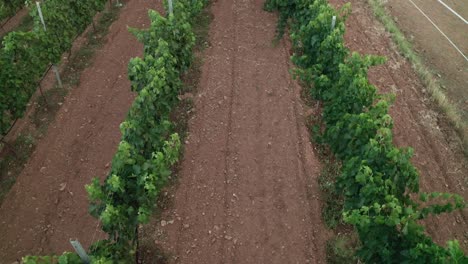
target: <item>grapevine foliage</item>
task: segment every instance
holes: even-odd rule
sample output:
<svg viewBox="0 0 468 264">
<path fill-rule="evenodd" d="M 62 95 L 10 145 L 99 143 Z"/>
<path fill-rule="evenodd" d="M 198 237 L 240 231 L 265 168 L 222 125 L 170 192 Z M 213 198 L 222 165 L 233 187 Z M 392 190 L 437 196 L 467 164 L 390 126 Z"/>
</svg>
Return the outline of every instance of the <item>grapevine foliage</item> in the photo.
<svg viewBox="0 0 468 264">
<path fill-rule="evenodd" d="M 177 97 L 182 87 L 181 74 L 189 68 L 193 58 L 192 51 L 195 41 L 191 23 L 193 16 L 199 12 L 205 2 L 188 0 L 175 2 L 173 15 L 163 16 L 155 11 L 149 11 L 151 25 L 149 29 L 143 30 L 130 29 L 144 45 L 144 58 L 135 58 L 130 61 L 128 70 L 132 90 L 138 93 L 126 119 L 121 125 L 122 140 L 114 157 L 110 173 L 102 185 L 98 179 L 94 179 L 92 184 L 86 186 L 91 200 L 90 213 L 101 220 L 103 230 L 109 235 L 108 239 L 95 243 L 90 250 L 93 257 L 93 263 L 127 263 L 133 260 L 136 250 L 138 226 L 148 222 L 154 207 L 156 198 L 167 182 L 171 172 L 171 168 L 178 160 L 181 144 L 178 134 L 174 133 L 174 127 L 170 120 L 169 116 L 173 107 L 178 101 Z"/>
<path fill-rule="evenodd" d="M 24 5 L 25 1 L 23 0 L 0 0 L 0 24 L 4 19 L 8 19 L 6 18 L 11 17 Z"/>
<path fill-rule="evenodd" d="M 77 254 L 69 253 L 64 253 L 63 255 L 59 256 L 28 256 L 23 258 L 21 263 L 26 264 L 81 264 L 82 262 L 80 258 Z"/>
<path fill-rule="evenodd" d="M 294 50 L 292 60 L 297 66 L 294 72 L 309 90 L 312 97 L 323 102 L 323 120 L 325 128 L 320 138 L 323 143 L 327 143 L 335 155 L 342 163 L 341 173 L 336 182 L 335 188 L 344 198 L 344 221 L 355 226 L 361 241 L 361 247 L 357 254 L 364 263 L 468 263 L 468 259 L 461 250 L 458 241 L 449 241 L 445 248 L 436 244 L 425 233 L 418 221 L 432 215 L 450 212 L 465 207 L 465 203 L 459 195 L 442 193 L 419 193 L 419 173 L 410 160 L 413 154 L 412 148 L 399 148 L 394 146 L 392 133 L 393 121 L 388 112 L 394 96 L 378 94 L 376 87 L 369 83 L 367 73 L 369 68 L 384 62 L 386 58 L 352 53 L 344 45 L 345 20 L 350 11 L 350 5 L 345 5 L 338 11 L 331 7 L 326 0 L 268 0 L 265 5 L 266 9 L 272 11 L 279 11 L 279 33 L 284 32 L 284 28 L 289 20 L 291 38 Z M 337 17 L 335 27 L 331 27 L 333 15 Z M 420 197 L 419 201 L 414 200 L 417 193 Z M 436 201 L 446 201 L 440 205 Z"/>
<path fill-rule="evenodd" d="M 135 261 L 136 248 L 138 237 L 138 226 L 148 222 L 155 205 L 155 200 L 170 177 L 172 166 L 178 161 L 181 144 L 178 134 L 174 132 L 174 126 L 170 120 L 170 113 L 178 100 L 178 96 L 182 87 L 181 74 L 190 67 L 193 57 L 192 50 L 195 43 L 195 38 L 192 27 L 193 16 L 199 13 L 205 4 L 204 0 L 181 0 L 174 3 L 174 13 L 164 16 L 150 9 L 149 14 L 151 22 L 150 28 L 145 30 L 129 29 L 144 45 L 144 54 L 142 58 L 133 58 L 128 64 L 128 73 L 132 89 L 137 95 L 125 121 L 120 126 L 122 138 L 112 162 L 109 174 L 102 184 L 97 177 L 86 187 L 90 200 L 90 213 L 101 221 L 103 230 L 108 234 L 108 238 L 94 243 L 89 249 L 92 264 L 131 263 Z M 81 263 L 80 260 L 76 261 L 75 254 L 66 253 L 60 257 L 27 257 L 22 260 L 26 263 L 37 264 L 45 262 L 49 263 Z"/>
<path fill-rule="evenodd" d="M 106 0 L 82 0 L 78 1 L 70 0 L 49 0 L 42 2 L 41 8 L 46 26 L 45 32 L 39 17 L 36 5 L 30 5 L 30 13 L 34 20 L 34 28 L 28 32 L 15 31 L 7 34 L 3 40 L 3 46 L 0 51 L 0 135 L 4 135 L 8 130 L 14 120 L 23 117 L 29 100 L 36 90 L 38 82 L 50 64 L 59 62 L 63 53 L 71 48 L 74 38 L 84 31 L 91 22 L 95 14 L 103 9 Z"/>
</svg>

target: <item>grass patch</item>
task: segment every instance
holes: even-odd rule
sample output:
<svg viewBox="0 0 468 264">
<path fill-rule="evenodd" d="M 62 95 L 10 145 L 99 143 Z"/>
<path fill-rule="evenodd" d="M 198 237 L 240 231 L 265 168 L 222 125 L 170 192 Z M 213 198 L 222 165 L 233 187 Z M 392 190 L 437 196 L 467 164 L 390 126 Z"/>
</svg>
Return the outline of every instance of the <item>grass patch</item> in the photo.
<svg viewBox="0 0 468 264">
<path fill-rule="evenodd" d="M 3 46 L 2 42 L 4 37 L 10 32 L 16 31 L 27 32 L 32 30 L 34 24 L 34 20 L 33 19 L 29 14 L 29 11 L 22 19 L 21 21 L 16 27 L 9 31 L 6 31 L 0 30 L 0 42 L 1 46 Z"/>
<path fill-rule="evenodd" d="M 19 135 L 14 142 L 8 145 L 3 144 L 3 150 L 0 157 L 0 201 L 2 201 L 8 193 L 11 188 L 14 184 L 16 180 L 16 176 L 20 173 L 30 156 L 34 150 L 35 146 L 35 140 L 30 133 L 25 133 Z"/>
<path fill-rule="evenodd" d="M 390 33 L 393 40 L 400 52 L 412 65 L 419 77 L 430 93 L 432 98 L 447 117 L 449 121 L 454 127 L 457 132 L 462 139 L 465 153 L 468 156 L 468 123 L 463 117 L 459 110 L 448 99 L 440 84 L 429 69 L 424 64 L 422 60 L 414 51 L 411 43 L 405 37 L 392 18 L 386 11 L 381 1 L 377 0 L 367 0 L 372 9 L 374 14 L 384 26 L 386 30 Z"/>
<path fill-rule="evenodd" d="M 33 17 L 30 16 L 28 11 L 28 13 L 22 19 L 19 25 L 13 30 L 16 31 L 20 31 L 27 32 L 31 30 L 32 30 L 34 23 Z"/>
<path fill-rule="evenodd" d="M 344 201 L 342 197 L 337 193 L 335 186 L 336 180 L 340 173 L 340 165 L 335 161 L 328 157 L 323 159 L 322 158 L 323 167 L 320 175 L 318 180 L 320 189 L 322 193 L 322 198 L 324 202 L 322 209 L 322 218 L 329 229 L 334 229 L 341 225 L 345 225 L 342 218 Z"/>
<path fill-rule="evenodd" d="M 322 139 L 323 128 L 320 114 L 312 114 L 309 118 L 307 124 L 310 134 L 311 141 L 315 146 L 317 155 L 323 166 L 318 181 L 321 199 L 323 201 L 321 210 L 322 212 L 322 219 L 328 228 L 332 229 L 343 228 L 347 227 L 343 220 L 342 213 L 343 215 L 344 198 L 336 191 L 336 181 L 341 172 L 341 166 L 340 162 L 336 160 L 333 154 L 327 146 L 328 145 L 321 143 Z M 320 106 L 316 100 L 315 103 L 305 88 L 307 85 L 301 84 L 302 89 L 301 94 L 307 105 L 317 108 L 317 112 L 319 111 L 318 107 Z"/>
<path fill-rule="evenodd" d="M 327 263 L 332 264 L 339 264 L 348 263 L 346 264 L 360 263 L 358 258 L 355 255 L 356 251 L 359 247 L 359 240 L 355 232 L 354 233 L 344 234 L 340 234 L 333 238 L 327 241 L 326 248 L 327 259 Z"/>
<path fill-rule="evenodd" d="M 18 175 L 19 175 L 35 149 L 37 140 L 43 137 L 47 130 L 50 123 L 54 120 L 57 113 L 64 101 L 66 95 L 70 89 L 79 85 L 80 76 L 83 70 L 88 67 L 94 55 L 96 50 L 102 46 L 110 24 L 118 18 L 120 8 L 113 6 L 108 10 L 104 12 L 99 19 L 96 26 L 96 30 L 91 30 L 86 34 L 87 41 L 70 59 L 63 69 L 61 76 L 64 89 L 57 85 L 46 91 L 33 102 L 34 106 L 34 110 L 30 117 L 32 123 L 13 142 L 5 144 L 0 144 L 0 204 L 15 182 Z M 25 26 L 29 23 L 33 23 L 31 18 L 31 22 L 25 21 Z"/>
<path fill-rule="evenodd" d="M 306 124 L 309 130 L 311 143 L 315 146 L 316 153 L 322 165 L 322 169 L 318 181 L 320 190 L 321 210 L 321 217 L 326 226 L 333 231 L 334 236 L 326 242 L 326 259 L 327 263 L 335 264 L 350 263 L 360 263 L 356 256 L 356 252 L 360 245 L 358 236 L 352 225 L 345 223 L 343 218 L 344 202 L 344 198 L 336 189 L 336 181 L 341 172 L 341 163 L 335 157 L 327 145 L 323 143 L 322 136 L 325 128 L 322 119 L 320 101 L 315 100 L 309 91 L 314 88 L 303 82 L 299 81 L 299 83 L 302 88 L 300 93 L 302 101 L 313 110 L 310 115 L 306 120 Z"/>
<path fill-rule="evenodd" d="M 36 102 L 37 106 L 35 110 L 32 114 L 31 119 L 35 127 L 41 135 L 45 133 L 47 129 L 49 123 L 53 121 L 55 114 L 60 108 L 60 107 L 64 101 L 66 93 L 66 90 L 58 87 L 55 87 L 46 91 L 39 97 L 38 97 Z"/>
<path fill-rule="evenodd" d="M 210 10 L 210 6 L 211 4 L 209 3 L 206 8 L 204 8 L 200 14 L 201 15 L 196 16 L 195 18 L 193 31 L 196 36 L 196 41 L 194 49 L 195 52 L 201 52 L 205 50 L 210 45 L 209 38 L 209 34 L 210 24 L 213 19 L 213 15 Z"/>
</svg>

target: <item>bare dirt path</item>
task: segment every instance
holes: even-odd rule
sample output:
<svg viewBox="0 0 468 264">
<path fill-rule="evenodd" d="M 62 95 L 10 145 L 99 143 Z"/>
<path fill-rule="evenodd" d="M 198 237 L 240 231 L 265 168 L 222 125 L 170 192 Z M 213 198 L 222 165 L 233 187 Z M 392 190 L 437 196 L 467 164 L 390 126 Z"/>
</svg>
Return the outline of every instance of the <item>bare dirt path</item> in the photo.
<svg viewBox="0 0 468 264">
<path fill-rule="evenodd" d="M 347 22 L 346 43 L 352 50 L 367 54 L 384 55 L 388 58 L 387 64 L 371 69 L 369 76 L 370 80 L 383 92 L 396 94 L 397 98 L 391 112 L 395 124 L 393 130 L 396 145 L 404 147 L 409 146 L 414 147 L 415 153 L 413 161 L 420 172 L 421 191 L 430 192 L 449 192 L 458 193 L 468 200 L 468 167 L 460 145 L 460 139 L 431 102 L 429 95 L 408 62 L 399 54 L 393 45 L 390 37 L 381 24 L 377 22 L 368 5 L 358 0 L 352 0 L 353 11 Z M 444 245 L 448 239 L 458 239 L 466 252 L 468 252 L 468 208 L 463 211 L 431 218 L 426 221 L 427 231 L 439 244 Z M 337 6 L 350 1 L 332 0 Z"/>
<path fill-rule="evenodd" d="M 71 238 L 77 238 L 87 247 L 101 236 L 95 233 L 97 222 L 88 213 L 88 201 L 84 186 L 95 176 L 104 177 L 120 139 L 119 125 L 123 120 L 133 99 L 127 75 L 127 65 L 130 58 L 141 55 L 143 47 L 127 30 L 127 26 L 148 27 L 147 9 L 160 7 L 160 1 L 132 0 L 121 11 L 119 19 L 112 24 L 106 42 L 101 50 L 97 51 L 92 65 L 82 73 L 80 85 L 71 91 L 67 97 L 55 120 L 49 127 L 48 133 L 38 144 L 34 153 L 0 208 L 0 263 L 10 263 L 27 254 L 50 254 L 73 250 L 67 241 Z"/>
<path fill-rule="evenodd" d="M 322 223 L 317 178 L 320 173 L 320 167 L 309 140 L 309 135 L 304 123 L 304 110 L 299 98 L 300 87 L 292 81 L 289 72 L 289 45 L 283 41 L 276 47 L 272 46 L 277 20 L 276 15 L 263 11 L 263 0 L 227 0 L 213 3 L 212 8 L 214 17 L 210 31 L 210 41 L 212 45 L 206 52 L 199 93 L 195 98 L 195 114 L 189 123 L 189 134 L 181 167 L 179 185 L 175 193 L 173 208 L 163 215 L 163 238 L 154 233 L 156 242 L 171 254 L 170 261 L 178 263 L 325 263 L 326 229 Z"/>
</svg>

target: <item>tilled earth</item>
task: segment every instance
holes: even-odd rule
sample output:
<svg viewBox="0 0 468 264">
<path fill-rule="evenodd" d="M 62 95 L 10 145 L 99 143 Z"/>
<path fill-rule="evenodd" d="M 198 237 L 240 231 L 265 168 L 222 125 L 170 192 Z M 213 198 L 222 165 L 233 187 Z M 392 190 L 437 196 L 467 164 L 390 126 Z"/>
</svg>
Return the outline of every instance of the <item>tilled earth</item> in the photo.
<svg viewBox="0 0 468 264">
<path fill-rule="evenodd" d="M 171 255 L 170 262 L 185 263 L 325 263 L 325 246 L 328 232 L 322 223 L 317 178 L 320 173 L 320 165 L 313 151 L 305 124 L 304 110 L 299 95 L 300 88 L 291 78 L 289 71 L 289 48 L 286 42 L 280 42 L 275 48 L 272 44 L 275 34 L 277 16 L 263 11 L 263 1 L 228 0 L 213 2 L 212 9 L 214 19 L 211 25 L 210 36 L 211 47 L 207 50 L 198 94 L 195 98 L 195 114 L 189 125 L 190 135 L 187 140 L 178 187 L 174 194 L 173 208 L 164 213 L 161 228 L 164 234 L 155 240 Z"/>
</svg>

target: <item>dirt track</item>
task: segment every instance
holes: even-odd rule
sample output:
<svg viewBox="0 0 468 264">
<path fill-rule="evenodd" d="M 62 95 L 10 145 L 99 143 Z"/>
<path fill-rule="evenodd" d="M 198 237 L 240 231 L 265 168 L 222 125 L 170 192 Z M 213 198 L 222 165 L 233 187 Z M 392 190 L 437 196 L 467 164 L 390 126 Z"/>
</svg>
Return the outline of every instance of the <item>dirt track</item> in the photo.
<svg viewBox="0 0 468 264">
<path fill-rule="evenodd" d="M 396 101 L 391 110 L 391 114 L 394 120 L 394 141 L 399 146 L 405 147 L 409 146 L 414 148 L 415 152 L 413 162 L 420 171 L 421 190 L 427 192 L 447 192 L 458 193 L 468 200 L 468 170 L 467 163 L 460 146 L 460 139 L 431 102 L 429 95 L 408 62 L 399 54 L 381 24 L 377 22 L 370 9 L 367 5 L 358 0 L 351 0 L 353 12 L 347 22 L 346 42 L 350 49 L 361 53 L 387 56 L 387 64 L 373 68 L 370 72 L 369 78 L 383 93 L 394 93 L 397 97 Z M 429 233 L 439 244 L 444 245 L 448 239 L 458 239 L 466 252 L 468 252 L 468 208 L 463 211 L 436 217 L 431 217 L 425 222 Z M 350 1 L 334 0 L 332 2 L 339 5 Z"/>
<path fill-rule="evenodd" d="M 27 254 L 49 254 L 72 250 L 68 240 L 77 237 L 86 247 L 100 237 L 99 233 L 95 233 L 97 222 L 88 213 L 88 201 L 84 186 L 89 183 L 94 176 L 104 177 L 120 139 L 119 125 L 123 120 L 133 99 L 127 75 L 127 65 L 130 58 L 141 55 L 143 47 L 127 30 L 127 26 L 148 27 L 147 9 L 160 7 L 160 1 L 132 0 L 123 9 L 118 20 L 111 25 L 106 44 L 96 54 L 92 65 L 81 74 L 80 86 L 73 89 L 67 97 L 55 120 L 50 126 L 47 134 L 38 144 L 34 153 L 0 208 L 0 233 L 2 237 L 0 244 L 0 263 L 10 263 Z"/>
<path fill-rule="evenodd" d="M 441 76 L 441 81 L 450 100 L 463 112 L 465 119 L 468 119 L 468 73 L 468 62 L 463 57 L 435 27 L 416 9 L 414 5 L 407 0 L 395 0 L 386 2 L 387 9 L 396 20 L 398 25 L 412 42 L 416 50 L 424 59 L 427 65 Z M 467 57 L 468 55 L 468 24 L 465 23 L 436 0 L 412 0 L 457 46 Z M 468 19 L 468 2 L 464 1 L 450 0 L 442 0 L 446 4 L 465 19 Z"/>
<path fill-rule="evenodd" d="M 289 49 L 283 40 L 277 47 L 272 47 L 277 19 L 276 15 L 263 11 L 263 1 L 227 0 L 215 2 L 212 7 L 214 19 L 211 25 L 210 38 L 211 47 L 207 50 L 199 93 L 195 100 L 196 115 L 190 122 L 190 132 L 180 174 L 180 182 L 175 195 L 174 208 L 162 215 L 165 222 L 170 223 L 161 228 L 166 232 L 166 239 L 156 241 L 172 256 L 170 261 L 180 263 L 324 263 L 327 232 L 321 221 L 321 214 L 317 181 L 320 171 L 319 163 L 313 152 L 304 122 L 304 111 L 299 98 L 299 88 L 289 74 Z"/>
<path fill-rule="evenodd" d="M 328 232 L 322 223 L 317 178 L 320 173 L 320 165 L 314 153 L 304 121 L 305 110 L 299 98 L 300 89 L 290 77 L 289 44 L 282 40 L 277 47 L 271 46 L 278 16 L 263 11 L 263 0 L 226 0 L 215 2 L 212 7 L 214 18 L 210 32 L 210 47 L 206 52 L 199 91 L 195 98 L 195 113 L 189 124 L 190 135 L 187 140 L 173 207 L 163 214 L 159 227 L 164 233 L 163 238 L 154 233 L 155 242 L 171 254 L 171 262 L 184 263 L 325 263 L 325 248 Z M 122 11 L 120 19 L 112 25 L 107 43 L 96 56 L 94 64 L 82 74 L 80 86 L 71 92 L 46 136 L 38 145 L 34 154 L 0 209 L 0 232 L 3 236 L 0 246 L 0 263 L 9 263 L 28 253 L 59 253 L 70 249 L 68 238 L 78 238 L 86 247 L 100 236 L 94 236 L 97 222 L 86 213 L 88 204 L 83 185 L 89 183 L 92 176 L 105 176 L 120 137 L 118 126 L 123 119 L 132 100 L 126 73 L 129 58 L 141 54 L 142 47 L 126 30 L 127 25 L 140 27 L 147 21 L 146 9 L 155 7 L 160 1 L 132 0 Z M 423 190 L 458 192 L 468 199 L 466 178 L 467 172 L 455 136 L 433 108 L 411 67 L 394 49 L 387 35 L 364 4 L 355 0 L 352 15 L 348 21 L 347 42 L 351 49 L 366 53 L 386 55 L 390 62 L 371 71 L 370 79 L 386 92 L 395 92 L 398 97 L 392 111 L 395 121 L 395 140 L 398 145 L 415 147 L 414 162 L 421 171 Z M 458 238 L 466 250 L 466 211 L 427 221 L 430 234 L 443 245 L 447 238 Z"/>
</svg>

